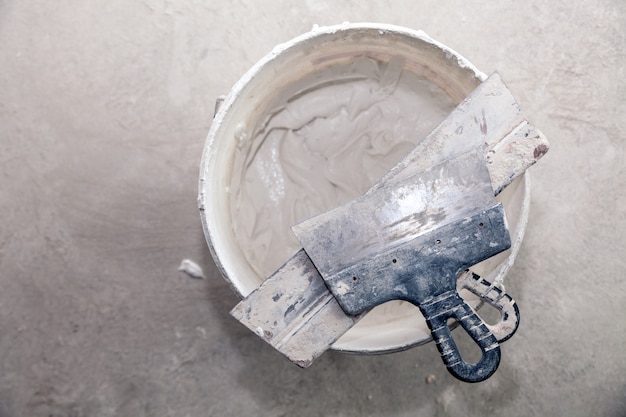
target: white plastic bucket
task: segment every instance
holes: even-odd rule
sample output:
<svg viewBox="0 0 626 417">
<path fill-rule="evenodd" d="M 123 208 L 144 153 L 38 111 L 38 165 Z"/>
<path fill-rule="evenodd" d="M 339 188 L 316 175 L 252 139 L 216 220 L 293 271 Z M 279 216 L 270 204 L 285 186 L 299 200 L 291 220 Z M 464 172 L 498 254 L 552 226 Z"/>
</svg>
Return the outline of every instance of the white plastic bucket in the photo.
<svg viewBox="0 0 626 417">
<path fill-rule="evenodd" d="M 271 271 L 259 272 L 268 267 L 255 264 L 243 248 L 241 237 L 236 234 L 234 225 L 247 219 L 233 217 L 238 215 L 231 205 L 233 200 L 232 190 L 240 185 L 234 182 L 240 180 L 241 156 L 242 149 L 253 145 L 258 131 L 285 98 L 285 91 L 297 85 L 300 90 L 305 89 L 307 80 L 317 80 L 333 66 L 349 65 L 351 61 L 365 56 L 385 66 L 395 57 L 402 57 L 404 71 L 423 80 L 457 104 L 467 96 L 485 79 L 485 75 L 455 51 L 433 40 L 422 32 L 390 25 L 366 23 L 315 28 L 311 31 L 277 47 L 249 70 L 234 86 L 215 115 L 205 146 L 202 159 L 199 188 L 199 205 L 204 232 L 215 262 L 225 279 L 239 296 L 244 297 L 257 288 Z M 407 303 L 395 301 L 376 308 L 334 344 L 332 349 L 356 353 L 380 353 L 401 350 L 431 340 L 430 333 L 418 309 Z M 504 204 L 512 239 L 512 248 L 472 268 L 477 273 L 493 283 L 501 283 L 513 263 L 524 234 L 528 216 L 530 189 L 529 178 L 527 174 L 514 181 L 497 199 Z M 468 292 L 461 295 L 473 305 L 479 304 Z M 285 251 L 276 267 L 288 259 L 290 251 Z M 290 233 L 286 224 L 285 230 L 276 230 L 277 234 L 284 235 Z M 294 243 L 285 241 L 285 247 Z M 439 121 L 432 121 L 434 127 Z"/>
</svg>

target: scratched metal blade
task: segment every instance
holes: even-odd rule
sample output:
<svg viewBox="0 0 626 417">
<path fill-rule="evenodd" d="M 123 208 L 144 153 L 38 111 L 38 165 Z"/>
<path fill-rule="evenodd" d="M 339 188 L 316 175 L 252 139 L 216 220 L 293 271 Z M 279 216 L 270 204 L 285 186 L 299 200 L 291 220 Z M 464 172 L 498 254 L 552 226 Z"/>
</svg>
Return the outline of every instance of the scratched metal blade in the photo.
<svg viewBox="0 0 626 417">
<path fill-rule="evenodd" d="M 359 317 L 348 316 L 343 311 L 327 287 L 309 258 L 301 249 L 259 287 L 233 309 L 230 314 L 244 324 L 264 340 L 300 367 L 307 367 L 333 343 L 358 321 Z"/>
<path fill-rule="evenodd" d="M 456 291 L 456 277 L 464 270 L 509 248 L 511 243 L 502 205 L 497 202 L 491 207 L 480 210 L 465 218 L 458 218 L 437 228 L 418 235 L 401 245 L 382 247 L 377 255 L 360 263 L 352 265 L 330 276 L 324 276 L 324 280 L 344 311 L 350 315 L 358 315 L 388 301 L 399 299 L 409 301 L 418 306 L 426 300 L 440 295 L 445 292 Z"/>
<path fill-rule="evenodd" d="M 369 193 L 349 203 L 319 215 L 293 226 L 292 230 L 320 273 L 326 280 L 342 271 L 357 265 L 366 264 L 380 253 L 402 245 L 430 231 L 488 208 L 496 204 L 488 171 L 485 165 L 483 153 L 474 151 L 440 164 L 417 175 L 406 178 Z"/>
</svg>

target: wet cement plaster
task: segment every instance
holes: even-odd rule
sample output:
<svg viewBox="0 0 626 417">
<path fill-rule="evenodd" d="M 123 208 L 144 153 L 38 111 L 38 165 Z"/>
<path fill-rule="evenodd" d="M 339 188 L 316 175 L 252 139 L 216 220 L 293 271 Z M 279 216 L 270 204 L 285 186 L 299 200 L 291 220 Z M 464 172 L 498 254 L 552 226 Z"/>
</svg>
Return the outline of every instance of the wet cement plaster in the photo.
<svg viewBox="0 0 626 417">
<path fill-rule="evenodd" d="M 626 244 L 625 121 L 626 4 L 618 0 L 579 2 L 446 2 L 444 7 L 423 1 L 355 2 L 301 1 L 128 1 L 55 2 L 2 0 L 0 4 L 0 322 L 0 416 L 404 416 L 427 415 L 622 416 L 626 414 L 626 291 L 624 281 Z M 532 202 L 529 227 L 517 261 L 506 281 L 507 291 L 517 299 L 523 317 L 518 334 L 502 346 L 503 360 L 494 377 L 475 386 L 462 383 L 447 375 L 432 344 L 398 354 L 368 357 L 326 353 L 310 369 L 300 370 L 227 315 L 238 300 L 218 274 L 205 245 L 196 206 L 198 164 L 216 98 L 227 91 L 245 70 L 275 45 L 310 29 L 313 24 L 332 24 L 344 21 L 380 21 L 420 29 L 462 53 L 485 73 L 498 69 L 533 123 L 550 139 L 551 151 L 532 170 Z M 185 258 L 198 263 L 207 279 L 193 279 L 177 268 Z"/>
</svg>

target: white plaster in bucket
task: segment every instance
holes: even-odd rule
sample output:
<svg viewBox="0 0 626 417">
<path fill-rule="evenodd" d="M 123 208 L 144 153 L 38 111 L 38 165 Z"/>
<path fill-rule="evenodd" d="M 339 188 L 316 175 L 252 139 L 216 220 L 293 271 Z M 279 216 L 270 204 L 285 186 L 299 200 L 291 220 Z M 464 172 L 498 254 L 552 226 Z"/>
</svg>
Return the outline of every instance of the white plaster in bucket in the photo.
<svg viewBox="0 0 626 417">
<path fill-rule="evenodd" d="M 395 26 L 366 23 L 317 28 L 276 48 L 248 71 L 232 89 L 215 116 L 204 150 L 200 175 L 199 204 L 205 235 L 214 259 L 223 276 L 240 296 L 248 295 L 277 267 L 295 252 L 294 240 L 290 240 L 290 224 L 329 208 L 366 190 L 377 178 L 369 165 L 348 180 L 346 191 L 328 200 L 325 207 L 308 203 L 297 215 L 283 215 L 287 210 L 279 204 L 268 210 L 268 200 L 283 201 L 287 192 L 320 196 L 320 190 L 299 186 L 281 190 L 282 196 L 271 196 L 272 184 L 291 178 L 272 166 L 281 150 L 302 167 L 316 155 L 315 163 L 301 172 L 322 176 L 329 155 L 323 155 L 323 150 L 332 148 L 333 143 L 324 143 L 311 155 L 311 146 L 287 149 L 272 145 L 267 133 L 278 128 L 301 135 L 303 126 L 311 126 L 311 120 L 329 121 L 326 125 L 317 123 L 318 131 L 354 122 L 365 110 L 350 113 L 351 101 L 339 102 L 315 109 L 315 96 L 304 94 L 311 88 L 360 88 L 349 83 L 365 83 L 367 88 L 393 83 L 395 89 L 375 103 L 380 122 L 375 127 L 379 133 L 395 106 L 396 112 L 412 113 L 405 100 L 421 103 L 421 113 L 427 116 L 421 125 L 394 122 L 387 125 L 387 133 L 393 133 L 392 152 L 384 153 L 378 170 L 392 167 L 399 151 L 410 149 L 405 142 L 419 140 L 486 77 L 457 53 L 420 32 Z M 376 353 L 400 350 L 430 340 L 430 334 L 418 310 L 405 302 L 391 302 L 376 308 L 334 344 L 333 349 L 351 352 Z M 512 265 L 524 234 L 529 208 L 529 180 L 527 174 L 513 182 L 498 198 L 505 206 L 513 243 L 511 249 L 474 267 L 473 270 L 492 282 L 500 283 Z M 265 227 L 267 234 L 260 240 L 250 239 L 255 222 Z M 258 181 L 249 188 L 253 197 L 242 198 L 242 183 Z M 336 77 L 350 78 L 343 86 L 326 83 Z M 293 124 L 303 112 L 311 111 L 303 124 Z M 334 140 L 345 141 L 350 135 L 335 132 Z M 298 111 L 293 110 L 296 96 L 304 99 Z M 272 245 L 255 252 L 256 245 L 268 243 L 267 232 Z M 416 131 L 415 136 L 402 135 L 402 127 Z M 373 126 L 357 132 L 370 138 Z M 252 168 L 256 155 L 261 162 Z M 264 208 L 262 217 L 253 219 Z M 467 294 L 463 293 L 474 304 L 478 304 Z M 427 105 L 429 99 L 433 105 L 430 110 Z"/>
</svg>

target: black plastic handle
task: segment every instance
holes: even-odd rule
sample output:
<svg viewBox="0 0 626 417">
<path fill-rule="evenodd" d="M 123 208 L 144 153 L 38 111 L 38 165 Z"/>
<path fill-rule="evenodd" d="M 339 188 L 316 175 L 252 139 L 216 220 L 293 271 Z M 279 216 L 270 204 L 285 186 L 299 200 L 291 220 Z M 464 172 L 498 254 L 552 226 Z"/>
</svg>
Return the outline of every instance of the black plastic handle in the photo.
<svg viewBox="0 0 626 417">
<path fill-rule="evenodd" d="M 485 323 L 487 327 L 500 343 L 509 339 L 516 331 L 519 325 L 520 319 L 520 313 L 517 305 L 513 298 L 499 288 L 490 283 L 471 271 L 467 270 L 461 274 L 457 280 L 457 288 L 460 289 L 464 288 L 476 295 L 483 301 L 488 303 L 500 312 L 500 321 L 493 325 Z"/>
<path fill-rule="evenodd" d="M 501 355 L 497 339 L 490 331 L 480 317 L 476 315 L 469 305 L 454 290 L 442 294 L 417 305 L 423 314 L 443 361 L 452 375 L 465 382 L 480 382 L 490 377 L 497 370 Z M 461 356 L 447 324 L 448 318 L 454 318 L 471 337 L 480 348 L 482 352 L 482 358 L 475 364 L 467 363 Z"/>
</svg>

